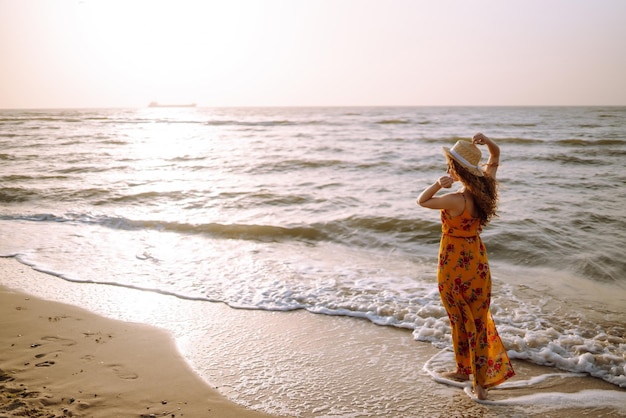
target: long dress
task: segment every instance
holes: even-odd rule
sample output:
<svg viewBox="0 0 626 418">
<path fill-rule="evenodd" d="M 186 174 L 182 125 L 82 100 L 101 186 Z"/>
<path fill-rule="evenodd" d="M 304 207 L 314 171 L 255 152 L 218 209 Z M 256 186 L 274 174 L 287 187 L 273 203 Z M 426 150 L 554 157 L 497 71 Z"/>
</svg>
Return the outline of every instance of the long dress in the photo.
<svg viewBox="0 0 626 418">
<path fill-rule="evenodd" d="M 442 302 L 447 312 L 451 325 L 453 345 L 459 374 L 474 375 L 474 381 L 484 388 L 492 387 L 515 375 L 514 371 L 502 342 L 498 334 L 490 310 L 491 286 L 491 278 L 486 249 L 480 237 L 481 227 L 479 218 L 472 218 L 466 207 L 460 216 L 452 216 L 445 210 L 441 210 L 442 232 L 439 254 L 438 275 L 438 286 Z"/>
</svg>

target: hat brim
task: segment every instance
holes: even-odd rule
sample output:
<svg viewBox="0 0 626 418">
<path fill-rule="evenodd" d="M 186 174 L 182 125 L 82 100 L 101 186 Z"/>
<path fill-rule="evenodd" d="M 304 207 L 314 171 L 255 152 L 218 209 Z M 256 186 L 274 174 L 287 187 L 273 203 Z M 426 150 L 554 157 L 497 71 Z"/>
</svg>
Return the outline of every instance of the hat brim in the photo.
<svg viewBox="0 0 626 418">
<path fill-rule="evenodd" d="M 448 147 L 443 146 L 445 147 L 442 147 L 444 155 L 448 158 L 453 160 L 462 166 L 466 169 L 472 174 L 476 176 L 480 177 L 484 176 L 484 171 L 479 168 L 475 166 L 471 166 L 466 164 L 466 163 L 460 161 L 452 155 L 450 151 L 451 149 Z"/>
</svg>

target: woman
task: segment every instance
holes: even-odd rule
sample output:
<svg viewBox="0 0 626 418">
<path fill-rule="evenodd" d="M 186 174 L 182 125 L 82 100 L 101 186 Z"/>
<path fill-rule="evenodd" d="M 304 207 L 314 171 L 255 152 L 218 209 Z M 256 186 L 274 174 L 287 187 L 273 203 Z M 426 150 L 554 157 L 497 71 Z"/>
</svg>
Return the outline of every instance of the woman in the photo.
<svg viewBox="0 0 626 418">
<path fill-rule="evenodd" d="M 480 401 L 486 399 L 487 389 L 501 383 L 515 374 L 505 349 L 498 335 L 490 311 L 491 279 L 486 250 L 479 235 L 482 229 L 495 214 L 497 199 L 496 173 L 498 168 L 500 151 L 495 142 L 479 132 L 473 137 L 472 142 L 458 141 L 452 149 L 443 147 L 448 164 L 447 174 L 422 192 L 416 203 L 427 208 L 441 210 L 442 227 L 437 278 L 441 299 L 450 320 L 457 371 L 448 375 L 459 380 L 468 380 L 472 374 L 475 394 Z M 475 144 L 488 146 L 489 159 L 484 170 L 479 166 L 481 152 Z M 434 196 L 441 188 L 450 188 L 455 181 L 460 181 L 464 186 L 457 192 Z"/>
</svg>

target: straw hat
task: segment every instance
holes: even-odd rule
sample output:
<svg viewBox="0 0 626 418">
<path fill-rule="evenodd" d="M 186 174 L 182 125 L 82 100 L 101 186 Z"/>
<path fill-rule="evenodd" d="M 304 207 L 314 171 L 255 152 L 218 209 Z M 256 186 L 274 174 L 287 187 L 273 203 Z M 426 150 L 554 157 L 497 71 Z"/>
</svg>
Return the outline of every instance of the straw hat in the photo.
<svg viewBox="0 0 626 418">
<path fill-rule="evenodd" d="M 484 175 L 482 170 L 479 165 L 482 153 L 479 148 L 473 144 L 467 141 L 459 140 L 451 149 L 447 147 L 443 147 L 444 154 L 449 158 L 453 159 L 465 168 L 471 173 L 477 176 L 481 177 Z"/>
</svg>

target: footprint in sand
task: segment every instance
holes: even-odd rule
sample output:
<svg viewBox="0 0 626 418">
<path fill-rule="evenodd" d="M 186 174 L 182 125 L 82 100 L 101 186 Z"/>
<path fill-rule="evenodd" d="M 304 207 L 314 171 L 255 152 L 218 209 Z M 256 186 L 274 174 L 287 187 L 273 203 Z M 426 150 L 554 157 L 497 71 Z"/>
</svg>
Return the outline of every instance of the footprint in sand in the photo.
<svg viewBox="0 0 626 418">
<path fill-rule="evenodd" d="M 53 361 L 45 361 L 43 362 L 41 362 L 34 365 L 37 367 L 50 367 L 56 363 Z"/>
<path fill-rule="evenodd" d="M 76 341 L 69 339 L 51 336 L 45 336 L 47 337 L 42 337 L 42 340 L 50 342 L 54 342 L 64 346 L 70 346 L 75 345 L 78 343 Z"/>
<path fill-rule="evenodd" d="M 15 379 L 1 369 L 0 370 L 0 382 L 9 382 L 14 380 Z"/>
<path fill-rule="evenodd" d="M 41 359 L 47 356 L 53 356 L 57 358 L 58 358 L 61 353 L 62 355 L 62 351 L 58 351 L 59 350 L 50 352 L 46 353 L 40 353 L 35 355 L 34 358 L 37 359 Z"/>
<path fill-rule="evenodd" d="M 122 365 L 116 364 L 112 364 L 114 365 L 108 365 L 113 371 L 116 375 L 122 379 L 129 380 L 137 379 L 139 376 Z"/>
</svg>

